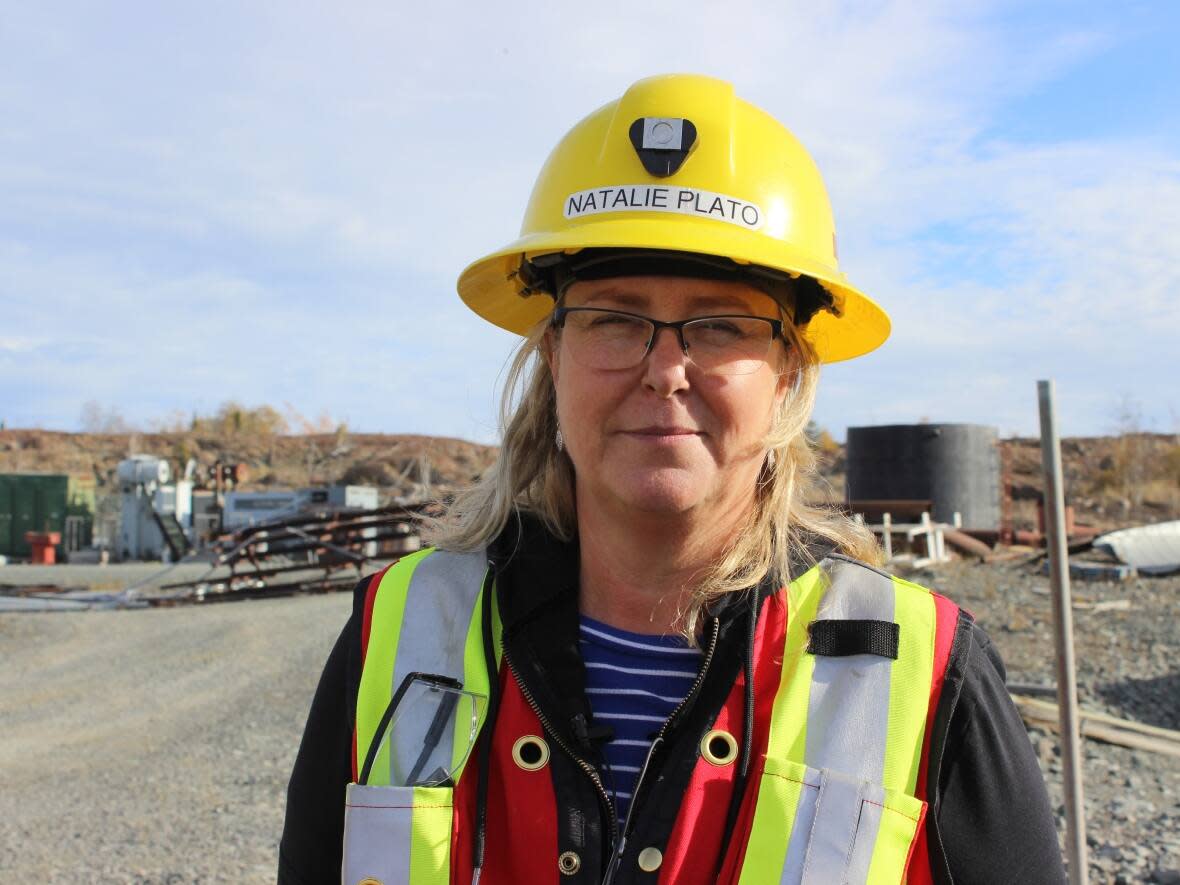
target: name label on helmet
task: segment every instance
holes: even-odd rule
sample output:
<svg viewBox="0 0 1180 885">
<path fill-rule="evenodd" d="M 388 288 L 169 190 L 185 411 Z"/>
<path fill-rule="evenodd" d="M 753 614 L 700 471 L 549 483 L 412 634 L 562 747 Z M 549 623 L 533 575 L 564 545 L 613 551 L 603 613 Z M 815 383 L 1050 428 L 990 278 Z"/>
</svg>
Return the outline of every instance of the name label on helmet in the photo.
<svg viewBox="0 0 1180 885">
<path fill-rule="evenodd" d="M 570 194 L 565 200 L 564 215 L 567 219 L 602 213 L 644 211 L 667 212 L 710 218 L 753 230 L 761 227 L 763 214 L 756 204 L 733 197 L 695 188 L 637 184 L 599 187 Z"/>
</svg>

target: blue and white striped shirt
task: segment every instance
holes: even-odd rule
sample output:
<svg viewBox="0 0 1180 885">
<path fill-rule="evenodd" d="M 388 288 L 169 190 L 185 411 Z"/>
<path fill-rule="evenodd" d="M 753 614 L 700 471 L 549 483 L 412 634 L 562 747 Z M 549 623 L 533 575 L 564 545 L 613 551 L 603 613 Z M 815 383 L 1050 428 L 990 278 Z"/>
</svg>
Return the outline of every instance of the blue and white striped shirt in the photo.
<svg viewBox="0 0 1180 885">
<path fill-rule="evenodd" d="M 613 739 L 604 746 L 605 763 L 601 775 L 609 793 L 613 791 L 619 821 L 624 820 L 638 776 L 654 736 L 689 691 L 699 670 L 702 653 L 689 645 L 682 637 L 640 634 L 617 629 L 582 615 L 579 643 L 586 670 L 586 692 L 596 724 L 610 725 L 614 731 Z"/>
</svg>

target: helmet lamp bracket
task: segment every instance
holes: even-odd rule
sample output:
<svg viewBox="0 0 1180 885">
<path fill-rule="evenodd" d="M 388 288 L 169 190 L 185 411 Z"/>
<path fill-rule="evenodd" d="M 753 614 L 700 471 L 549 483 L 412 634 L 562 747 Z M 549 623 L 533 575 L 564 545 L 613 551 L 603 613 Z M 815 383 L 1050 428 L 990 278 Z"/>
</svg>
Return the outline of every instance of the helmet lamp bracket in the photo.
<svg viewBox="0 0 1180 885">
<path fill-rule="evenodd" d="M 664 178 L 674 175 L 697 144 L 697 131 L 695 125 L 689 120 L 681 118 L 643 117 L 635 120 L 630 126 L 629 135 L 632 144 L 646 171 L 655 177 Z"/>
</svg>

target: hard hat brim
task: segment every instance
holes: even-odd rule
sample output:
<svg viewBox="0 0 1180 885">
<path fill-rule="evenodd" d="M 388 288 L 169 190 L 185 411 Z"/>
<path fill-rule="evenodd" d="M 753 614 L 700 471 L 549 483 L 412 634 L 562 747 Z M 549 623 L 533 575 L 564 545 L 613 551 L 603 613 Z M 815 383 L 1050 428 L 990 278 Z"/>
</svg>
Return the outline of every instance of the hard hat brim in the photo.
<svg viewBox="0 0 1180 885">
<path fill-rule="evenodd" d="M 889 336 L 891 325 L 887 314 L 870 298 L 847 283 L 836 269 L 819 264 L 781 242 L 768 239 L 751 241 L 749 232 L 735 227 L 732 232 L 713 221 L 692 219 L 669 225 L 667 218 L 649 219 L 587 221 L 559 233 L 549 232 L 527 235 L 468 266 L 460 275 L 457 286 L 460 297 L 476 313 L 498 327 L 525 336 L 553 310 L 553 299 L 542 293 L 524 297 L 519 294 L 523 286 L 516 274 L 523 254 L 532 257 L 550 253 L 595 248 L 659 249 L 700 253 L 812 277 L 833 295 L 837 313 L 821 311 L 803 328 L 803 336 L 812 344 L 822 364 L 859 357 L 879 347 Z"/>
</svg>

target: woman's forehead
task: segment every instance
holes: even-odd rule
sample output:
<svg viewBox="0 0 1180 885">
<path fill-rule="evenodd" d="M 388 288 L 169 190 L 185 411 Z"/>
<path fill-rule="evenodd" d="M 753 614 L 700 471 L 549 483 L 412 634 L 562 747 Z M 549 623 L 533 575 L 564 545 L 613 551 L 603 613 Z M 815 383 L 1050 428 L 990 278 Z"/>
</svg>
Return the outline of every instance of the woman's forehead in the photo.
<svg viewBox="0 0 1180 885">
<path fill-rule="evenodd" d="M 565 306 L 608 306 L 644 313 L 659 312 L 709 311 L 751 313 L 775 317 L 779 313 L 777 303 L 767 294 L 747 283 L 676 276 L 647 276 L 608 277 L 600 280 L 578 281 L 569 286 L 562 299 Z"/>
</svg>

